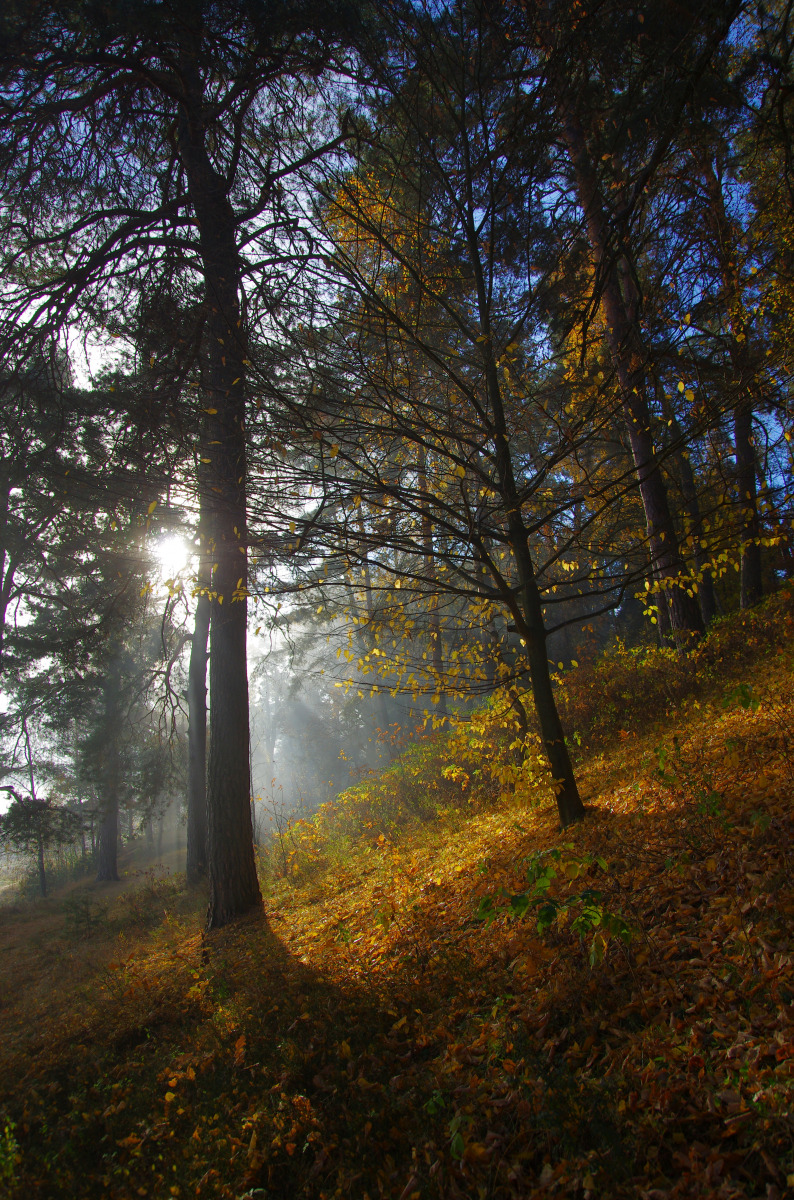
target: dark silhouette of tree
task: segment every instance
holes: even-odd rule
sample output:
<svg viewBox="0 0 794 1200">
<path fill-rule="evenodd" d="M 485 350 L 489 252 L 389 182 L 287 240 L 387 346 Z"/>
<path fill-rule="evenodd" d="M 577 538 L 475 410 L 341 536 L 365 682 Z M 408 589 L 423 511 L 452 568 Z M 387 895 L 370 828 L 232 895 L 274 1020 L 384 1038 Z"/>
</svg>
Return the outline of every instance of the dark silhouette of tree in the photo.
<svg viewBox="0 0 794 1200">
<path fill-rule="evenodd" d="M 247 523 L 246 403 L 251 329 L 259 301 L 267 303 L 266 283 L 292 255 L 282 181 L 324 148 L 301 140 L 302 80 L 321 71 L 340 25 L 339 10 L 329 5 L 260 3 L 218 5 L 172 1 L 166 4 L 48 4 L 26 17 L 6 16 L 0 71 L 0 176 L 7 201 L 0 220 L 6 243 L 0 341 L 19 360 L 35 342 L 61 335 L 69 324 L 123 331 L 126 301 L 140 294 L 141 280 L 167 272 L 196 280 L 204 306 L 206 463 L 209 537 L 212 552 L 210 690 L 212 716 L 208 766 L 209 926 L 216 926 L 261 903 L 251 841 L 246 644 Z M 33 261 L 40 256 L 48 261 L 47 272 L 33 272 Z"/>
</svg>

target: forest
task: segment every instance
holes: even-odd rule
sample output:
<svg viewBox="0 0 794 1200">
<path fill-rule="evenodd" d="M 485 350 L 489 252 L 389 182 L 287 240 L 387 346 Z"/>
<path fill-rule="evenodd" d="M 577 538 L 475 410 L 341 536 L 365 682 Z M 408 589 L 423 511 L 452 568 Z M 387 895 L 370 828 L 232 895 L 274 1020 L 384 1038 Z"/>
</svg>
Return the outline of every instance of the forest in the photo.
<svg viewBox="0 0 794 1200">
<path fill-rule="evenodd" d="M 783 1197 L 794 1194 L 792 880 L 794 605 L 794 324 L 794 7 L 785 0 L 390 0 L 389 4 L 266 0 L 9 0 L 0 15 L 0 1021 L 0 1194 L 12 1197 L 517 1197 Z"/>
</svg>

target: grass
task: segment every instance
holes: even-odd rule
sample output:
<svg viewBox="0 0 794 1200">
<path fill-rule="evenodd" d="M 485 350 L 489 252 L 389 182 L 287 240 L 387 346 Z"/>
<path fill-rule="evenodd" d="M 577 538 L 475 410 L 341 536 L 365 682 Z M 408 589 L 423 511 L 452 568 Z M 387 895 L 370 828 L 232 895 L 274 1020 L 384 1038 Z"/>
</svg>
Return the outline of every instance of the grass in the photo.
<svg viewBox="0 0 794 1200">
<path fill-rule="evenodd" d="M 586 733 L 579 769 L 589 819 L 560 836 L 553 807 L 528 775 L 498 776 L 509 754 L 487 753 L 490 732 L 506 748 L 513 735 L 483 716 L 450 739 L 429 740 L 407 760 L 412 802 L 440 815 L 430 821 L 392 807 L 382 822 L 372 789 L 365 820 L 357 800 L 326 864 L 318 843 L 287 880 L 266 876 L 266 912 L 205 938 L 202 932 L 205 898 L 170 877 L 128 892 L 86 890 L 86 901 L 26 905 L 0 929 L 3 1042 L 0 1050 L 0 1191 L 11 1197 L 380 1197 L 616 1197 L 785 1196 L 794 1186 L 794 1126 L 791 1120 L 794 998 L 790 929 L 794 906 L 792 645 L 786 598 L 778 598 L 762 612 L 721 625 L 693 663 L 671 662 L 668 682 L 643 688 L 643 667 L 617 656 L 565 679 L 566 702 Z M 629 694 L 608 720 L 586 724 L 592 678 Z M 575 925 L 584 905 L 626 921 L 628 944 L 602 924 Z M 552 898 L 558 914 L 542 936 L 537 929 L 538 905 Z M 533 893 L 541 863 L 554 865 L 547 893 Z M 524 918 L 509 916 L 511 897 L 528 896 Z M 475 915 L 488 898 L 499 915 L 490 925 Z"/>
</svg>

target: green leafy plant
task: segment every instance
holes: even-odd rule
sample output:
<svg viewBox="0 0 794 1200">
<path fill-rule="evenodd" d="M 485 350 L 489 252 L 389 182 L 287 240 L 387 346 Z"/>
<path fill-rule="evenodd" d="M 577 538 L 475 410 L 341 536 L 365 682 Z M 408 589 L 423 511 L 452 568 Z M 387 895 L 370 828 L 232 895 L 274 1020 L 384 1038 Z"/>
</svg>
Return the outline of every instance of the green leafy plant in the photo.
<svg viewBox="0 0 794 1200">
<path fill-rule="evenodd" d="M 482 897 L 475 916 L 489 925 L 498 918 L 521 919 L 531 911 L 535 912 L 538 932 L 543 935 L 564 918 L 571 918 L 570 927 L 588 947 L 588 956 L 592 968 L 603 961 L 609 939 L 614 938 L 627 947 L 631 942 L 631 929 L 621 915 L 607 911 L 602 904 L 602 893 L 591 888 L 563 899 L 550 896 L 549 891 L 559 872 L 572 881 L 596 867 L 606 873 L 609 866 L 601 856 L 588 853 L 563 859 L 562 849 L 553 848 L 532 854 L 526 861 L 528 890 L 511 895 L 501 888 L 498 894 Z M 568 844 L 563 848 L 569 851 L 573 847 Z"/>
</svg>

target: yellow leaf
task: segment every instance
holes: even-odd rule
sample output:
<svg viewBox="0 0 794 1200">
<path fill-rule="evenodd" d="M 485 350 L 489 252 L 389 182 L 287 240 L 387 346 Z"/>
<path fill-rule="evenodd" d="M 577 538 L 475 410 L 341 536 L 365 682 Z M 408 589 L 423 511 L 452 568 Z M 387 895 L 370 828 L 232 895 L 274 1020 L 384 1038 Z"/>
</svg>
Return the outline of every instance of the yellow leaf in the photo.
<svg viewBox="0 0 794 1200">
<path fill-rule="evenodd" d="M 175 1095 L 172 1091 L 165 1092 L 165 1103 L 171 1103 L 175 1099 Z"/>
<path fill-rule="evenodd" d="M 685 385 L 683 381 L 679 381 L 678 385 L 678 389 L 679 393 L 683 393 L 685 389 Z"/>
<path fill-rule="evenodd" d="M 330 453 L 330 457 L 335 458 L 338 454 L 341 447 L 337 444 L 331 446 Z"/>
<path fill-rule="evenodd" d="M 685 393 L 685 398 L 689 403 L 693 402 L 695 397 L 694 393 L 691 389 L 687 389 Z"/>
<path fill-rule="evenodd" d="M 454 472 L 457 477 L 461 478 L 465 478 L 465 467 L 459 463 L 455 468 Z"/>
<path fill-rule="evenodd" d="M 212 407 L 206 408 L 201 410 L 210 415 L 214 415 L 218 412 L 217 408 Z"/>
<path fill-rule="evenodd" d="M 157 506 L 158 501 L 154 500 L 156 501 L 151 502 L 148 508 L 148 515 L 152 514 Z"/>
</svg>

